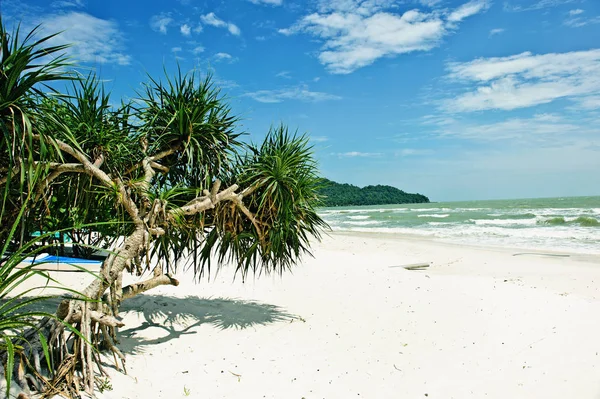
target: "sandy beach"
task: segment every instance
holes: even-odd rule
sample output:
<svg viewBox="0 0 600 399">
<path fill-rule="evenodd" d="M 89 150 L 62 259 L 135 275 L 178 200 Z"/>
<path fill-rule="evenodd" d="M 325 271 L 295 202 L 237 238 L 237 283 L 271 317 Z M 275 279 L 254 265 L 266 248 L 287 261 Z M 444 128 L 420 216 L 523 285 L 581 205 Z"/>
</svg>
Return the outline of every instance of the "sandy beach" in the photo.
<svg viewBox="0 0 600 399">
<path fill-rule="evenodd" d="M 101 398 L 342 398 L 600 398 L 600 290 L 600 258 L 586 255 L 537 253 L 530 251 L 470 247 L 389 235 L 332 233 L 314 247 L 314 258 L 307 257 L 292 273 L 233 281 L 233 269 L 224 269 L 210 282 L 194 283 L 190 273 L 179 273 L 180 287 L 162 287 L 124 303 L 122 317 L 127 326 L 120 330 L 121 346 L 127 354 L 127 376 L 111 369 L 112 389 L 100 394 Z M 417 262 L 431 262 L 431 267 L 422 271 L 408 271 L 398 266 Z M 62 281 L 90 278 L 79 273 L 60 273 Z"/>
</svg>

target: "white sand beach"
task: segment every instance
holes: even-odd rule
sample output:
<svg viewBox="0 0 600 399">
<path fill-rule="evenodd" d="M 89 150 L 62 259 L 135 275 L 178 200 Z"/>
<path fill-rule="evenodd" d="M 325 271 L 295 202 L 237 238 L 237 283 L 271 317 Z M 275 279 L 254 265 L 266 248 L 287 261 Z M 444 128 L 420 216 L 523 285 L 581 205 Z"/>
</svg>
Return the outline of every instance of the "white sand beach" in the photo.
<svg viewBox="0 0 600 399">
<path fill-rule="evenodd" d="M 124 303 L 121 345 L 127 356 L 127 376 L 112 370 L 112 390 L 99 395 L 103 398 L 307 398 L 600 398 L 600 257 L 580 255 L 556 256 L 528 251 L 469 247 L 396 236 L 333 233 L 314 247 L 314 258 L 307 257 L 293 272 L 282 276 L 264 276 L 244 282 L 232 281 L 233 269 L 224 269 L 213 281 L 194 284 L 190 273 L 180 273 L 180 287 L 162 287 Z M 424 271 L 409 271 L 397 266 L 423 261 L 433 263 Z M 88 278 L 80 273 L 61 273 L 61 280 Z"/>
</svg>

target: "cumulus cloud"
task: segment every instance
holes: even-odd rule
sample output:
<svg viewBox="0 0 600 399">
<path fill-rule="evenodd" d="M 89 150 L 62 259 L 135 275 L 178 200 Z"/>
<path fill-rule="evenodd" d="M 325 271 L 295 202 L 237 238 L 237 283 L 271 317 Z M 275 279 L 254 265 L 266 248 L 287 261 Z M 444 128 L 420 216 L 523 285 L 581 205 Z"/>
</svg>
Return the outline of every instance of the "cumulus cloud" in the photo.
<svg viewBox="0 0 600 399">
<path fill-rule="evenodd" d="M 205 48 L 202 46 L 196 46 L 190 51 L 195 55 L 197 55 L 205 51 Z"/>
<path fill-rule="evenodd" d="M 152 29 L 166 35 L 169 25 L 173 24 L 173 18 L 167 13 L 163 13 L 158 15 L 153 16 L 150 21 L 150 25 Z"/>
<path fill-rule="evenodd" d="M 298 86 L 294 87 L 290 87 L 278 90 L 260 90 L 258 91 L 245 93 L 243 96 L 249 97 L 259 102 L 266 103 L 279 103 L 288 100 L 296 100 L 306 102 L 317 102 L 329 100 L 338 100 L 342 98 L 338 96 L 322 92 L 311 91 L 305 86 Z"/>
<path fill-rule="evenodd" d="M 200 16 L 202 22 L 207 25 L 220 28 L 225 28 L 233 35 L 238 36 L 241 34 L 241 30 L 234 24 L 230 22 L 227 22 L 219 18 L 212 12 L 211 13 Z"/>
<path fill-rule="evenodd" d="M 41 35 L 48 35 L 60 31 L 65 31 L 49 40 L 48 44 L 54 45 L 73 44 L 68 50 L 75 60 L 85 63 L 101 63 L 125 65 L 130 64 L 130 56 L 124 53 L 125 48 L 123 35 L 115 22 L 98 18 L 86 13 L 73 11 L 65 13 L 44 16 L 39 22 L 41 26 Z"/>
<path fill-rule="evenodd" d="M 225 62 L 232 63 L 237 61 L 237 58 L 227 53 L 223 52 L 219 52 L 214 55 L 213 58 L 215 62 Z"/>
<path fill-rule="evenodd" d="M 190 25 L 184 24 L 180 26 L 180 31 L 182 35 L 186 36 L 190 36 L 191 34 L 191 27 L 189 26 Z"/>
<path fill-rule="evenodd" d="M 305 16 L 289 28 L 280 30 L 281 34 L 290 35 L 300 33 L 306 33 L 324 42 L 319 54 L 319 60 L 330 72 L 338 74 L 348 74 L 360 68 L 371 64 L 380 58 L 418 51 L 428 51 L 438 46 L 443 37 L 454 31 L 459 23 L 468 17 L 484 11 L 490 4 L 488 0 L 473 0 L 450 11 L 434 10 L 426 13 L 415 9 L 407 11 L 402 14 L 392 12 L 394 4 L 391 0 L 332 0 L 318 2 L 318 11 Z"/>
<path fill-rule="evenodd" d="M 521 54 L 505 57 L 481 58 L 468 62 L 461 63 L 455 62 L 448 65 L 448 78 L 452 81 L 469 85 L 467 90 L 446 102 L 445 108 L 454 111 L 474 111 L 495 109 L 510 110 L 544 104 L 563 98 L 575 100 L 581 97 L 600 94 L 600 48 L 595 50 L 561 53 L 553 53 L 537 55 L 527 52 Z"/>
</svg>

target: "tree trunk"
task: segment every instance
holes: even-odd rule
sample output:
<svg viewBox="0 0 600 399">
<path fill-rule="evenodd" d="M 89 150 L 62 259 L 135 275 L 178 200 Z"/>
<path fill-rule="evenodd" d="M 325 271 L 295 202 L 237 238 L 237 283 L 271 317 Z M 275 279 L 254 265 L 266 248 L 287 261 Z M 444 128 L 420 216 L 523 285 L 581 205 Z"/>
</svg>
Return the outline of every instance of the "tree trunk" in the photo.
<svg viewBox="0 0 600 399">
<path fill-rule="evenodd" d="M 48 397 L 60 394 L 75 398 L 81 389 L 92 395 L 97 376 L 106 376 L 101 364 L 97 350 L 105 349 L 112 353 L 117 369 L 125 371 L 125 357 L 117 347 L 117 328 L 124 325 L 117 317 L 122 300 L 130 298 L 161 285 L 178 285 L 179 281 L 163 273 L 160 267 L 155 268 L 153 275 L 150 279 L 122 288 L 123 272 L 132 270 L 132 262 L 148 249 L 150 233 L 145 226 L 138 226 L 131 235 L 127 237 L 119 248 L 105 260 L 101 267 L 100 278 L 95 279 L 82 291 L 83 297 L 65 299 L 59 304 L 56 315 L 57 319 L 42 319 L 37 327 L 25 332 L 25 336 L 31 344 L 24 349 L 19 362 L 16 356 L 13 374 L 17 391 L 29 395 L 31 391 L 43 392 Z M 43 344 L 39 337 L 38 332 L 44 336 L 50 351 L 53 370 L 42 370 L 42 365 L 46 364 Z M 72 325 L 80 334 L 73 334 L 71 330 L 65 328 L 64 322 Z M 6 364 L 6 353 L 0 353 L 0 364 Z"/>
</svg>

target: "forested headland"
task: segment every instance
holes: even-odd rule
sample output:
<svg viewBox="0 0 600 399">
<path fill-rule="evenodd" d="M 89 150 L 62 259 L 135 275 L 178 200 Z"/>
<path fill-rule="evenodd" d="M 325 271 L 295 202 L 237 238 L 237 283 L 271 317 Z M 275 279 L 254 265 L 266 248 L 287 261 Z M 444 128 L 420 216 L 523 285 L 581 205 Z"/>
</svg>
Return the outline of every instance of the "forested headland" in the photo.
<svg viewBox="0 0 600 399">
<path fill-rule="evenodd" d="M 324 178 L 323 186 L 319 192 L 323 197 L 324 206 L 328 207 L 337 206 L 372 205 L 415 203 L 426 203 L 431 202 L 426 195 L 409 193 L 394 187 L 386 185 L 370 185 L 362 188 L 349 184 L 338 183 Z"/>
</svg>

